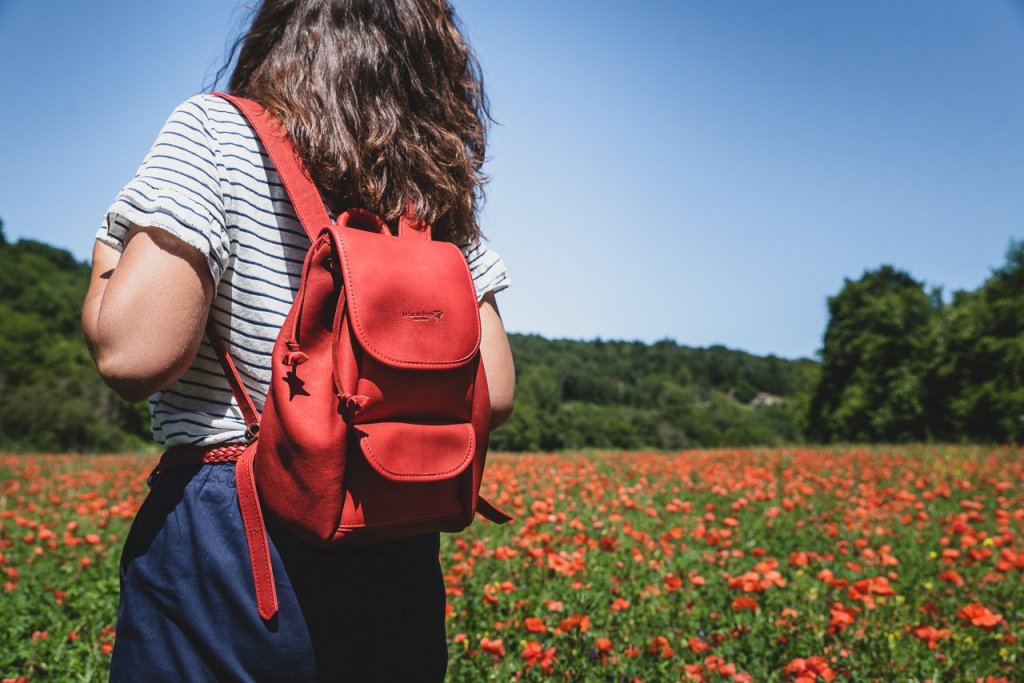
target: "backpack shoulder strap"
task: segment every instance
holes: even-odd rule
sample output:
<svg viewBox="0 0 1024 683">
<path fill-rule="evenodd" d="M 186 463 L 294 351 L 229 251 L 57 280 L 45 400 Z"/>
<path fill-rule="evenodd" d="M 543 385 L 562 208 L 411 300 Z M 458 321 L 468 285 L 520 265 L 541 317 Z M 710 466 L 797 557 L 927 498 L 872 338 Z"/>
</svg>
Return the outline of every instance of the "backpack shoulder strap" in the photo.
<svg viewBox="0 0 1024 683">
<path fill-rule="evenodd" d="M 212 315 L 207 318 L 206 330 L 207 336 L 216 354 L 234 397 L 242 413 L 243 418 L 246 424 L 246 440 L 251 441 L 258 435 L 260 423 L 259 412 L 256 408 L 218 331 Z"/>
<path fill-rule="evenodd" d="M 220 92 L 211 93 L 231 102 L 245 117 L 262 143 L 279 175 L 298 218 L 311 242 L 315 240 L 321 229 L 331 223 L 328 213 L 319 192 L 288 134 L 279 120 L 258 103 L 252 100 Z"/>
<path fill-rule="evenodd" d="M 279 121 L 261 105 L 255 101 L 219 92 L 211 93 L 231 102 L 244 116 L 262 143 L 279 175 L 298 218 L 311 242 L 315 240 L 321 229 L 332 223 L 318 191 L 287 133 Z M 259 414 L 240 377 L 211 317 L 207 320 L 206 332 L 221 365 L 247 426 L 246 439 L 254 439 L 259 430 Z"/>
</svg>

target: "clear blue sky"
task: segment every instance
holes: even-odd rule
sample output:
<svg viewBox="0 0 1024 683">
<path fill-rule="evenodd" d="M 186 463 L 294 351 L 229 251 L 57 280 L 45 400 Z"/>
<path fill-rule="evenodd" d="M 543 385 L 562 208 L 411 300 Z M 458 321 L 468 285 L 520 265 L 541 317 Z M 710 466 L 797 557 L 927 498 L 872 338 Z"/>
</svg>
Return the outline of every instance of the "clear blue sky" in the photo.
<svg viewBox="0 0 1024 683">
<path fill-rule="evenodd" d="M 509 329 L 555 337 L 653 340 L 669 337 L 689 346 L 715 344 L 790 357 L 814 354 L 826 324 L 826 298 L 865 270 L 889 262 L 946 291 L 975 288 L 1001 263 L 1011 238 L 1024 239 L 1024 2 L 1009 0 L 730 1 L 566 2 L 457 0 L 456 7 L 482 62 L 495 118 L 488 170 L 493 179 L 482 221 L 491 243 L 506 259 L 514 285 L 498 298 Z M 35 237 L 88 257 L 94 230 L 114 194 L 132 175 L 172 107 L 202 89 L 244 21 L 243 3 L 223 0 L 64 2 L 0 1 L 0 211 L 9 238 Z"/>
</svg>

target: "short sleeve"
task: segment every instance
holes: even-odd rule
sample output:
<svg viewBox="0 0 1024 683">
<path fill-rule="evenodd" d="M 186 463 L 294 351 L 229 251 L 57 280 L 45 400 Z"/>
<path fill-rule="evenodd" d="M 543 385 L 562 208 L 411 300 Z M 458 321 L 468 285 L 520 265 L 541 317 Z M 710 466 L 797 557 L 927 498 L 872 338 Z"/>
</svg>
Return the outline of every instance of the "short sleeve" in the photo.
<svg viewBox="0 0 1024 683">
<path fill-rule="evenodd" d="M 478 301 L 482 300 L 486 293 L 496 293 L 505 289 L 511 284 L 504 262 L 498 253 L 486 246 L 480 239 L 468 245 L 463 246 L 462 250 L 467 260 L 476 291 Z"/>
<path fill-rule="evenodd" d="M 163 229 L 199 250 L 206 258 L 214 283 L 219 282 L 230 253 L 230 242 L 225 225 L 224 201 L 220 181 L 219 149 L 204 102 L 204 96 L 195 96 L 184 102 L 172 112 L 134 177 L 118 194 L 108 210 L 95 239 L 121 251 L 131 224 Z"/>
</svg>

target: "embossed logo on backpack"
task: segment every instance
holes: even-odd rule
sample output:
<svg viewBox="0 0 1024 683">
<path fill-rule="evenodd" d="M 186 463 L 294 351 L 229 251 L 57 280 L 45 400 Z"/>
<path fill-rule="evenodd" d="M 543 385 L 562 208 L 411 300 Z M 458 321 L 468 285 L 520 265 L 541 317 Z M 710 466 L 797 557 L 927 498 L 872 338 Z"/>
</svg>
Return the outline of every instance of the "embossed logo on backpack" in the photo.
<svg viewBox="0 0 1024 683">
<path fill-rule="evenodd" d="M 431 311 L 402 311 L 402 317 L 417 322 L 439 322 L 444 315 L 444 312 L 440 310 L 435 310 Z"/>
</svg>

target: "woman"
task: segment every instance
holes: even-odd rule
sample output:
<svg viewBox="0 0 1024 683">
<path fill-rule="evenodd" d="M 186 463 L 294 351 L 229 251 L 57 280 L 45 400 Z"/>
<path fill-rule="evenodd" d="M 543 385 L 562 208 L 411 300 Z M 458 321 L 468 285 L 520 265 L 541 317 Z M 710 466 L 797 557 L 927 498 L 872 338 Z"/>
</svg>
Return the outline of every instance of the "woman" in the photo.
<svg viewBox="0 0 1024 683">
<path fill-rule="evenodd" d="M 90 287 L 83 309 L 83 328 L 101 376 L 125 399 L 149 398 L 154 435 L 162 445 L 210 445 L 243 441 L 246 426 L 203 330 L 208 316 L 214 320 L 258 408 L 267 395 L 271 347 L 298 288 L 299 269 L 309 245 L 275 171 L 241 114 L 221 98 L 201 94 L 180 105 L 171 115 L 135 177 L 116 197 L 97 236 Z M 443 680 L 447 659 L 444 625 L 444 589 L 438 558 L 438 533 L 361 548 L 314 549 L 271 527 L 272 560 L 278 581 L 279 614 L 266 623 L 253 610 L 253 589 L 230 463 L 170 468 L 151 478 L 151 490 L 127 539 L 121 564 L 122 591 L 110 679 L 182 681 Z M 433 226 L 434 236 L 463 246 L 477 290 L 483 334 L 481 346 L 496 427 L 511 414 L 514 378 L 511 355 L 493 295 L 509 284 L 501 258 L 482 244 L 475 216 L 483 182 L 486 108 L 478 67 L 445 0 L 266 0 L 256 11 L 230 80 L 230 92 L 261 102 L 284 123 L 332 213 L 351 207 L 369 207 L 394 224 L 409 204 Z"/>
</svg>

